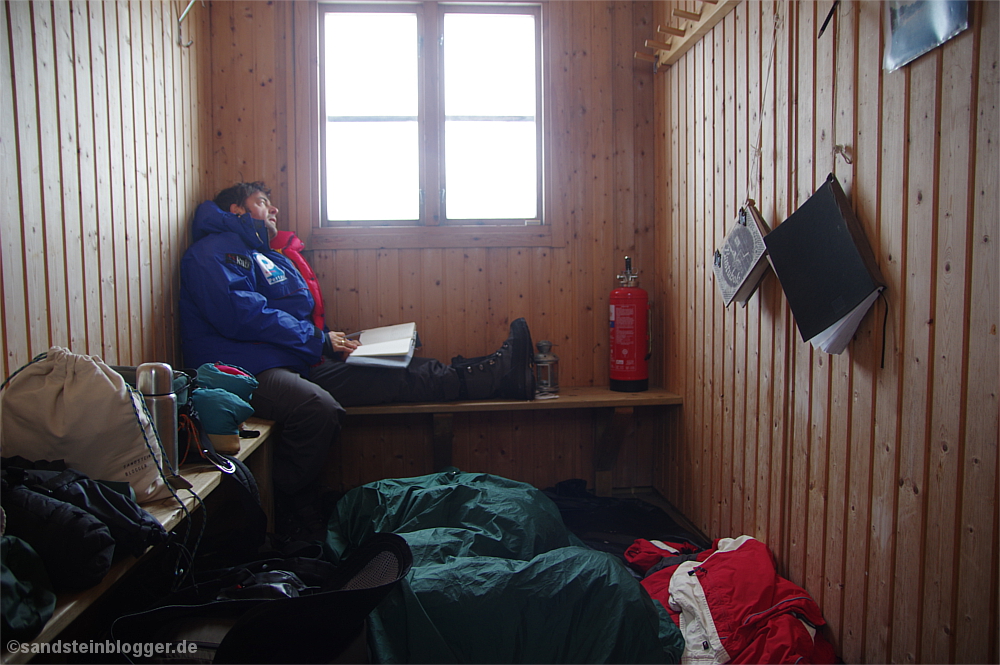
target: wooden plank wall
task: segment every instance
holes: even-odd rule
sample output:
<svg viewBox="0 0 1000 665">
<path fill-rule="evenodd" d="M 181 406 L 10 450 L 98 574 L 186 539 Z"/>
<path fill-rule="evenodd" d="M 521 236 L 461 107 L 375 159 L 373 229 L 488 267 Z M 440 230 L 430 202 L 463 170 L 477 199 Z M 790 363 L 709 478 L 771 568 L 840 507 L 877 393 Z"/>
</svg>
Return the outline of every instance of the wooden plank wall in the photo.
<svg viewBox="0 0 1000 665">
<path fill-rule="evenodd" d="M 665 329 L 666 384 L 684 396 L 684 408 L 657 471 L 657 488 L 711 538 L 752 534 L 773 548 L 782 574 L 805 587 L 821 604 L 838 652 L 846 662 L 997 662 L 998 658 L 998 341 L 998 107 L 998 3 L 972 3 L 972 27 L 896 73 L 882 71 L 882 3 L 843 1 L 822 38 L 816 36 L 833 3 L 823 2 L 743 2 L 656 82 L 656 121 L 667 148 L 657 166 L 657 254 L 668 258 L 657 297 Z M 819 353 L 801 340 L 773 272 L 745 308 L 724 308 L 713 279 L 710 256 L 732 224 L 738 204 L 753 197 L 768 223 L 776 226 L 810 196 L 832 170 L 851 197 L 887 280 L 888 317 L 883 338 L 884 303 L 878 302 L 843 355 Z M 668 14 L 675 3 L 656 3 L 657 24 L 679 21 Z"/>
<path fill-rule="evenodd" d="M 555 340 L 567 386 L 606 383 L 606 300 L 625 253 L 633 255 L 654 303 L 654 381 L 682 393 L 685 404 L 663 439 L 655 427 L 623 448 L 616 486 L 654 485 L 712 538 L 750 532 L 772 546 L 782 572 L 820 600 L 839 654 L 848 662 L 998 662 L 998 307 L 997 3 L 973 3 L 973 28 L 898 72 L 883 73 L 881 4 L 844 1 L 823 38 L 814 37 L 832 2 L 743 2 L 673 67 L 656 75 L 631 57 L 668 17 L 669 4 L 601 2 L 546 2 L 552 100 L 547 131 L 553 154 L 552 221 L 567 224 L 566 246 L 541 249 L 359 249 L 313 253 L 338 326 L 350 330 L 402 316 L 419 321 L 430 356 L 488 353 L 502 339 L 512 316 L 527 315 L 535 337 Z M 4 375 L 55 343 L 123 365 L 157 359 L 180 363 L 175 331 L 176 267 L 195 204 L 236 179 L 266 178 L 293 228 L 308 230 L 319 211 L 310 109 L 315 107 L 315 6 L 309 2 L 197 2 L 183 28 L 193 47 L 177 46 L 175 21 L 186 2 L 3 2 L 0 18 L 0 159 L 6 215 L 0 217 Z M 708 264 L 742 200 L 752 193 L 771 225 L 788 216 L 833 169 L 846 186 L 889 281 L 885 365 L 881 366 L 883 304 L 878 303 L 843 356 L 816 353 L 800 341 L 777 281 L 770 276 L 746 309 L 722 309 Z M 456 423 L 456 464 L 545 485 L 567 477 L 589 477 L 592 440 L 582 413 Z M 423 425 L 403 420 L 342 446 L 345 483 L 420 471 Z M 760 137 L 761 161 L 750 147 Z"/>
<path fill-rule="evenodd" d="M 655 253 L 652 71 L 633 59 L 634 48 L 651 32 L 652 2 L 546 2 L 544 25 L 550 98 L 546 129 L 551 158 L 550 223 L 567 225 L 566 245 L 548 248 L 492 247 L 397 249 L 371 248 L 311 251 L 310 259 L 321 282 L 331 323 L 344 331 L 410 320 L 416 321 L 424 344 L 423 355 L 448 361 L 457 354 L 472 357 L 493 352 L 506 337 L 510 320 L 526 316 L 534 338 L 554 341 L 564 385 L 607 385 L 607 299 L 628 254 L 651 290 L 658 261 Z M 206 178 L 218 189 L 240 179 L 263 179 L 270 184 L 284 223 L 306 240 L 320 213 L 314 122 L 308 108 L 315 100 L 316 18 L 313 2 L 224 2 L 211 3 L 210 20 L 212 71 L 211 163 L 206 166 Z M 513 419 L 508 415 L 455 420 L 455 464 L 464 470 L 491 471 L 543 487 L 571 477 L 593 479 L 588 450 L 592 450 L 592 433 L 587 413 L 574 412 Z M 367 419 L 365 427 L 346 427 L 331 463 L 337 482 L 346 487 L 389 476 L 430 470 L 422 438 L 428 429 L 412 419 Z M 626 442 L 616 486 L 652 486 L 651 439 Z"/>
<path fill-rule="evenodd" d="M 200 128 L 199 50 L 177 45 L 177 19 L 187 2 L 13 2 L 3 2 L 0 17 L 0 164 L 4 214 L 0 216 L 3 306 L 0 315 L 3 343 L 2 373 L 5 377 L 54 344 L 79 353 L 99 356 L 111 364 L 135 364 L 146 361 L 179 362 L 174 313 L 178 265 L 193 204 L 203 197 L 200 178 L 204 143 Z M 196 17 L 183 24 L 185 40 L 201 41 Z"/>
</svg>

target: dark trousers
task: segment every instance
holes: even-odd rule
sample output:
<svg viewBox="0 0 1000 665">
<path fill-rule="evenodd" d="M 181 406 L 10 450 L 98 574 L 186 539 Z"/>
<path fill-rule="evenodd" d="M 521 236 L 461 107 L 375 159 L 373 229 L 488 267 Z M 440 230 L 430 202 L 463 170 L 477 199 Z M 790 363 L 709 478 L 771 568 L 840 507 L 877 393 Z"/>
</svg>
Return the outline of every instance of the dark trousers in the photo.
<svg viewBox="0 0 1000 665">
<path fill-rule="evenodd" d="M 355 366 L 328 360 L 313 368 L 308 379 L 288 369 L 276 368 L 259 373 L 257 377 L 259 384 L 250 401 L 257 417 L 276 421 L 281 427 L 279 441 L 273 452 L 273 473 L 275 488 L 279 494 L 291 495 L 301 491 L 318 479 L 323 469 L 326 457 L 340 430 L 340 418 L 344 407 L 396 402 L 447 401 L 458 399 L 460 386 L 458 376 L 452 368 L 432 359 L 415 357 L 406 369 Z"/>
</svg>

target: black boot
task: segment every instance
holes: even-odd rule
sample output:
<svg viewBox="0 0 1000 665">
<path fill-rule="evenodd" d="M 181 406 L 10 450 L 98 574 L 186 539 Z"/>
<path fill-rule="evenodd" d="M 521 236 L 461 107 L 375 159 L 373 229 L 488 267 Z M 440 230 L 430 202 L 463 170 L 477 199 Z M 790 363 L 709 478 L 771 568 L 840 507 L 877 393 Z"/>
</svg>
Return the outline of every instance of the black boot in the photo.
<svg viewBox="0 0 1000 665">
<path fill-rule="evenodd" d="M 452 366 L 460 376 L 461 388 L 459 399 L 486 399 L 498 397 L 513 399 L 531 400 L 535 398 L 535 384 L 533 360 L 534 354 L 529 330 L 525 318 L 519 318 L 510 324 L 510 333 L 508 338 L 497 351 L 490 355 L 469 359 L 458 356 L 452 359 Z"/>
</svg>

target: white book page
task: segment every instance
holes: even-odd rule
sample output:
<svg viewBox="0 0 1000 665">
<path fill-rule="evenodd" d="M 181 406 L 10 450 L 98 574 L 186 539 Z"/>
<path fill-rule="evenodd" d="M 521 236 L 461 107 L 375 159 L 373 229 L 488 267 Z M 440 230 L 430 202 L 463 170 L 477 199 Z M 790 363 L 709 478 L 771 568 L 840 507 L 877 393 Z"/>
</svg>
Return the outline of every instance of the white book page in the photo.
<svg viewBox="0 0 1000 665">
<path fill-rule="evenodd" d="M 831 354 L 841 354 L 852 338 L 863 318 L 882 289 L 878 288 L 850 312 L 829 328 L 818 334 L 809 340 L 813 347 Z"/>
<path fill-rule="evenodd" d="M 360 336 L 361 346 L 352 352 L 352 355 L 365 356 L 390 355 L 404 355 L 408 353 L 415 331 L 415 323 L 401 324 L 363 331 Z"/>
</svg>

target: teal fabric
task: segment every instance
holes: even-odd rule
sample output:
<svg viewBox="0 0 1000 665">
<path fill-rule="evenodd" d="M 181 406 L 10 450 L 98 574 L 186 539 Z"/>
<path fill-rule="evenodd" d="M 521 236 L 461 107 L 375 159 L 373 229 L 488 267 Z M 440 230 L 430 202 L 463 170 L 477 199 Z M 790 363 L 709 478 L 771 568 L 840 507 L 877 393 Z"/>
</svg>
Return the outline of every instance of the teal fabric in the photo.
<svg viewBox="0 0 1000 665">
<path fill-rule="evenodd" d="M 5 535 L 0 540 L 0 606 L 2 610 L 2 632 L 5 638 L 26 642 L 37 636 L 52 615 L 56 602 L 56 596 L 52 589 L 48 574 L 39 556 L 28 543 L 16 537 Z"/>
<path fill-rule="evenodd" d="M 227 390 L 247 402 L 251 401 L 253 391 L 259 386 L 256 378 L 241 368 L 232 365 L 222 364 L 245 373 L 243 374 L 235 374 L 220 370 L 215 363 L 206 363 L 197 368 L 197 376 L 198 384 L 203 388 Z"/>
<path fill-rule="evenodd" d="M 415 478 L 384 480 L 354 489 L 341 499 L 331 520 L 326 543 L 331 559 L 338 561 L 376 532 L 396 532 L 406 539 L 415 557 L 411 572 L 371 615 L 369 642 L 379 663 L 625 663 L 678 662 L 684 646 L 678 629 L 652 600 L 624 564 L 611 555 L 588 548 L 566 528 L 554 503 L 532 486 L 492 475 L 463 473 L 453 470 Z"/>
<path fill-rule="evenodd" d="M 241 398 L 227 390 L 219 388 L 214 389 L 198 388 L 192 392 L 191 399 L 193 405 L 206 432 L 210 434 L 239 434 L 239 425 L 254 413 L 253 408 Z"/>
</svg>

